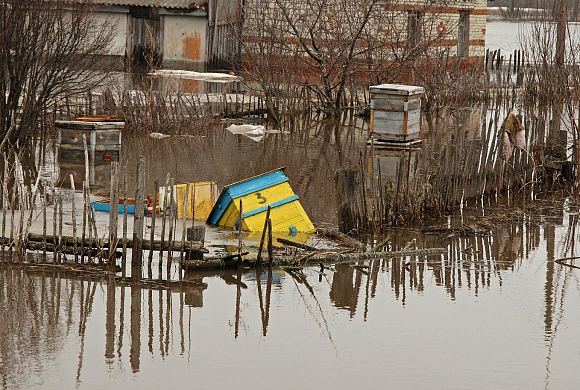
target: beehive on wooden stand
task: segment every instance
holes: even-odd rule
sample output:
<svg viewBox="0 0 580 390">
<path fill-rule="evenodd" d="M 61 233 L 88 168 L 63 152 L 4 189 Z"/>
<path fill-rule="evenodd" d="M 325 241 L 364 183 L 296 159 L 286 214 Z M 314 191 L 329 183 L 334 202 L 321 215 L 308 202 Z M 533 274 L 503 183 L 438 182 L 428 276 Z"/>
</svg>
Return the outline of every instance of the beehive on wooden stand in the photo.
<svg viewBox="0 0 580 390">
<path fill-rule="evenodd" d="M 97 117 L 79 118 L 73 121 L 55 121 L 55 126 L 58 133 L 57 137 L 58 154 L 61 171 L 61 178 L 67 178 L 69 173 L 73 174 L 76 180 L 80 180 L 77 185 L 82 185 L 82 180 L 84 176 L 85 162 L 83 135 L 86 139 L 89 154 L 90 176 L 90 184 L 93 185 L 101 180 L 105 186 L 110 179 L 110 162 L 119 160 L 121 145 L 121 136 L 125 123 L 105 116 Z M 97 178 L 100 172 L 104 177 Z"/>
<path fill-rule="evenodd" d="M 393 84 L 383 84 L 370 87 L 371 97 L 371 131 L 374 136 L 381 140 L 406 142 L 417 139 L 421 128 L 421 98 L 424 93 L 424 87 Z"/>
</svg>

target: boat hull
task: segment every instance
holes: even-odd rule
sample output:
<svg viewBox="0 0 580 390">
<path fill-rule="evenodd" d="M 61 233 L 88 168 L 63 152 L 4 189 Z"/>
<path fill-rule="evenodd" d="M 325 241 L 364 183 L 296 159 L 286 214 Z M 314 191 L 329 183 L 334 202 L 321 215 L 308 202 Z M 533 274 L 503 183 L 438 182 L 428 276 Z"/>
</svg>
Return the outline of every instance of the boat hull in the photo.
<svg viewBox="0 0 580 390">
<path fill-rule="evenodd" d="M 91 204 L 95 210 L 95 211 L 110 212 L 111 212 L 111 207 L 110 202 L 91 202 Z M 127 213 L 130 214 L 134 214 L 135 212 L 135 205 L 127 205 Z M 124 213 L 124 204 L 119 204 L 118 207 L 118 213 Z"/>
</svg>

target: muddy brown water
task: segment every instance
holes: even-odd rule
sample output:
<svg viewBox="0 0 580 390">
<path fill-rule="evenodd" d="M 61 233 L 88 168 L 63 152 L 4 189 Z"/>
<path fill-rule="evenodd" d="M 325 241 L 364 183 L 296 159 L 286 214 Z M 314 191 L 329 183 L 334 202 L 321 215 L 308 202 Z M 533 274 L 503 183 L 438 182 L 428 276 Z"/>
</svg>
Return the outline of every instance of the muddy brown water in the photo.
<svg viewBox="0 0 580 390">
<path fill-rule="evenodd" d="M 337 167 L 359 163 L 360 152 L 364 150 L 368 136 L 368 124 L 359 121 L 352 126 L 337 127 L 330 125 L 319 124 L 300 131 L 268 134 L 262 142 L 256 142 L 245 136 L 231 134 L 223 130 L 226 125 L 218 125 L 213 132 L 203 137 L 173 137 L 161 140 L 139 137 L 127 137 L 122 149 L 122 164 L 127 164 L 129 183 L 136 183 L 136 163 L 141 155 L 145 157 L 147 164 L 147 174 L 146 181 L 149 193 L 153 192 L 153 182 L 158 177 L 163 186 L 168 172 L 170 172 L 176 183 L 211 180 L 216 181 L 220 189 L 227 184 L 281 167 L 286 167 L 285 172 L 295 193 L 299 195 L 307 214 L 318 224 L 336 225 L 336 211 L 334 195 L 334 173 Z M 109 186 L 108 176 L 104 175 L 102 187 L 108 192 Z"/>
<path fill-rule="evenodd" d="M 415 229 L 390 230 L 390 247 L 448 248 L 447 255 L 409 257 L 361 262 L 361 268 L 342 263 L 322 272 L 315 266 L 295 274 L 276 269 L 187 273 L 184 278 L 194 283 L 184 288 L 175 283 L 170 290 L 159 290 L 61 273 L 42 272 L 5 267 L 0 268 L 0 388 L 165 388 L 169 386 L 209 388 L 391 388 L 575 388 L 580 381 L 580 271 L 553 261 L 576 255 L 579 206 L 570 200 L 536 201 L 522 217 L 500 224 L 492 236 L 456 237 L 423 234 Z M 366 128 L 353 128 L 340 133 L 313 128 L 309 133 L 272 134 L 259 144 L 241 136 L 218 133 L 201 138 L 183 138 L 163 140 L 125 138 L 122 161 L 127 162 L 130 181 L 134 182 L 134 163 L 140 154 L 148 160 L 147 184 L 170 173 L 179 182 L 215 179 L 221 185 L 264 171 L 286 165 L 292 185 L 315 224 L 335 225 L 333 178 L 335 167 L 358 162 L 366 140 Z M 429 225 L 458 226 L 513 211 L 513 206 L 459 209 L 451 217 L 429 221 Z M 94 186 L 95 190 L 109 188 L 105 174 Z"/>
<path fill-rule="evenodd" d="M 2 388 L 163 388 L 169 386 L 209 388 L 349 388 L 362 386 L 369 388 L 575 388 L 580 381 L 580 284 L 577 270 L 554 262 L 557 258 L 575 255 L 577 246 L 578 208 L 551 202 L 527 214 L 524 221 L 500 227 L 492 237 L 445 238 L 404 230 L 392 231 L 392 246 L 401 247 L 414 237 L 419 247 L 449 247 L 449 255 L 405 258 L 367 262 L 362 270 L 343 263 L 321 273 L 317 267 L 308 268 L 300 275 L 277 270 L 223 271 L 185 274 L 187 279 L 198 283 L 187 288 L 162 291 L 56 274 L 9 269 L 0 270 L 0 383 Z M 453 225 L 483 218 L 481 211 L 448 220 Z M 492 212 L 505 213 L 507 208 Z"/>
</svg>

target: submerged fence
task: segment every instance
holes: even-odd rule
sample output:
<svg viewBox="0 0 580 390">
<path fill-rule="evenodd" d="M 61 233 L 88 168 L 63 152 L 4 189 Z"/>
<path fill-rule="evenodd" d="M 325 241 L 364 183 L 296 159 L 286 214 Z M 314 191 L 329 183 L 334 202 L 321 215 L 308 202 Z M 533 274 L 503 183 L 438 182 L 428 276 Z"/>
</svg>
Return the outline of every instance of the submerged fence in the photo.
<svg viewBox="0 0 580 390">
<path fill-rule="evenodd" d="M 86 169 L 82 192 L 77 192 L 73 175 L 69 176 L 71 189 L 57 188 L 54 180 L 46 178 L 46 173 L 42 168 L 32 173 L 23 168 L 20 155 L 16 152 L 4 157 L 4 169 L 2 174 L 1 255 L 0 263 L 36 263 L 65 264 L 71 267 L 78 266 L 85 270 L 98 270 L 120 272 L 125 276 L 128 257 L 131 262 L 132 278 L 141 279 L 142 264 L 147 264 L 149 279 L 152 274 L 152 262 L 155 251 L 158 257 L 159 279 L 162 279 L 162 268 L 166 267 L 167 280 L 171 277 L 172 263 L 178 261 L 181 270 L 185 260 L 203 257 L 203 238 L 194 226 L 194 211 L 191 219 L 187 219 L 188 212 L 183 212 L 183 218 L 177 218 L 177 203 L 173 195 L 173 186 L 165 194 L 165 210 L 159 210 L 156 206 L 159 202 L 157 192 L 147 200 L 145 194 L 145 161 L 142 157 L 138 165 L 135 199 L 131 200 L 128 196 L 127 168 L 121 171 L 118 162 L 111 162 L 111 186 L 108 203 L 110 207 L 108 229 L 103 229 L 103 219 L 98 220 L 90 195 L 88 152 L 85 139 L 85 161 Z M 146 207 L 151 216 L 151 231 L 149 236 L 145 236 L 145 221 Z M 188 183 L 183 206 L 185 211 L 194 206 L 188 202 L 190 187 Z M 42 256 L 26 257 L 27 250 L 42 252 Z M 156 239 L 156 222 L 161 224 L 161 238 Z M 127 219 L 130 203 L 134 208 L 134 218 Z M 168 173 L 167 185 L 174 184 Z M 148 257 L 144 258 L 144 251 L 148 251 Z M 121 258 L 121 266 L 116 262 Z M 179 271 L 180 280 L 183 274 Z"/>
<path fill-rule="evenodd" d="M 421 221 L 426 217 L 438 215 L 460 205 L 487 197 L 495 198 L 504 196 L 508 199 L 533 199 L 536 194 L 553 189 L 560 182 L 575 182 L 575 155 L 567 152 L 573 147 L 567 140 L 568 130 L 561 128 L 557 106 L 553 112 L 535 113 L 529 110 L 517 118 L 513 113 L 506 117 L 506 113 L 498 108 L 472 111 L 461 110 L 451 114 L 454 118 L 450 131 L 446 133 L 428 135 L 419 149 L 409 145 L 381 153 L 381 142 L 373 142 L 361 156 L 358 165 L 339 169 L 335 178 L 340 229 L 344 232 L 352 231 L 379 230 L 383 227 Z M 480 128 L 466 126 L 466 116 L 474 114 L 481 116 Z M 390 165 L 393 171 L 391 177 L 380 171 Z M 388 157 L 386 165 L 382 161 L 385 152 Z M 545 115 L 552 114 L 556 119 L 547 119 Z"/>
</svg>

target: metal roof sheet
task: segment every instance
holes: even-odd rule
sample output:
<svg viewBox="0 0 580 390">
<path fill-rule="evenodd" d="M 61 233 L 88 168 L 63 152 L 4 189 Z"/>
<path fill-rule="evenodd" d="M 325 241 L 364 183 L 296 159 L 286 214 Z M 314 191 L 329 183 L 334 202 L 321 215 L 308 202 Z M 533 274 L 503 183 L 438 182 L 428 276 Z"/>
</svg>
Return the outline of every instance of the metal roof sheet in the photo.
<svg viewBox="0 0 580 390">
<path fill-rule="evenodd" d="M 156 7 L 168 8 L 183 9 L 194 9 L 203 7 L 207 4 L 207 0 L 93 0 L 93 4 L 104 5 L 110 5 L 133 6 Z"/>
</svg>

